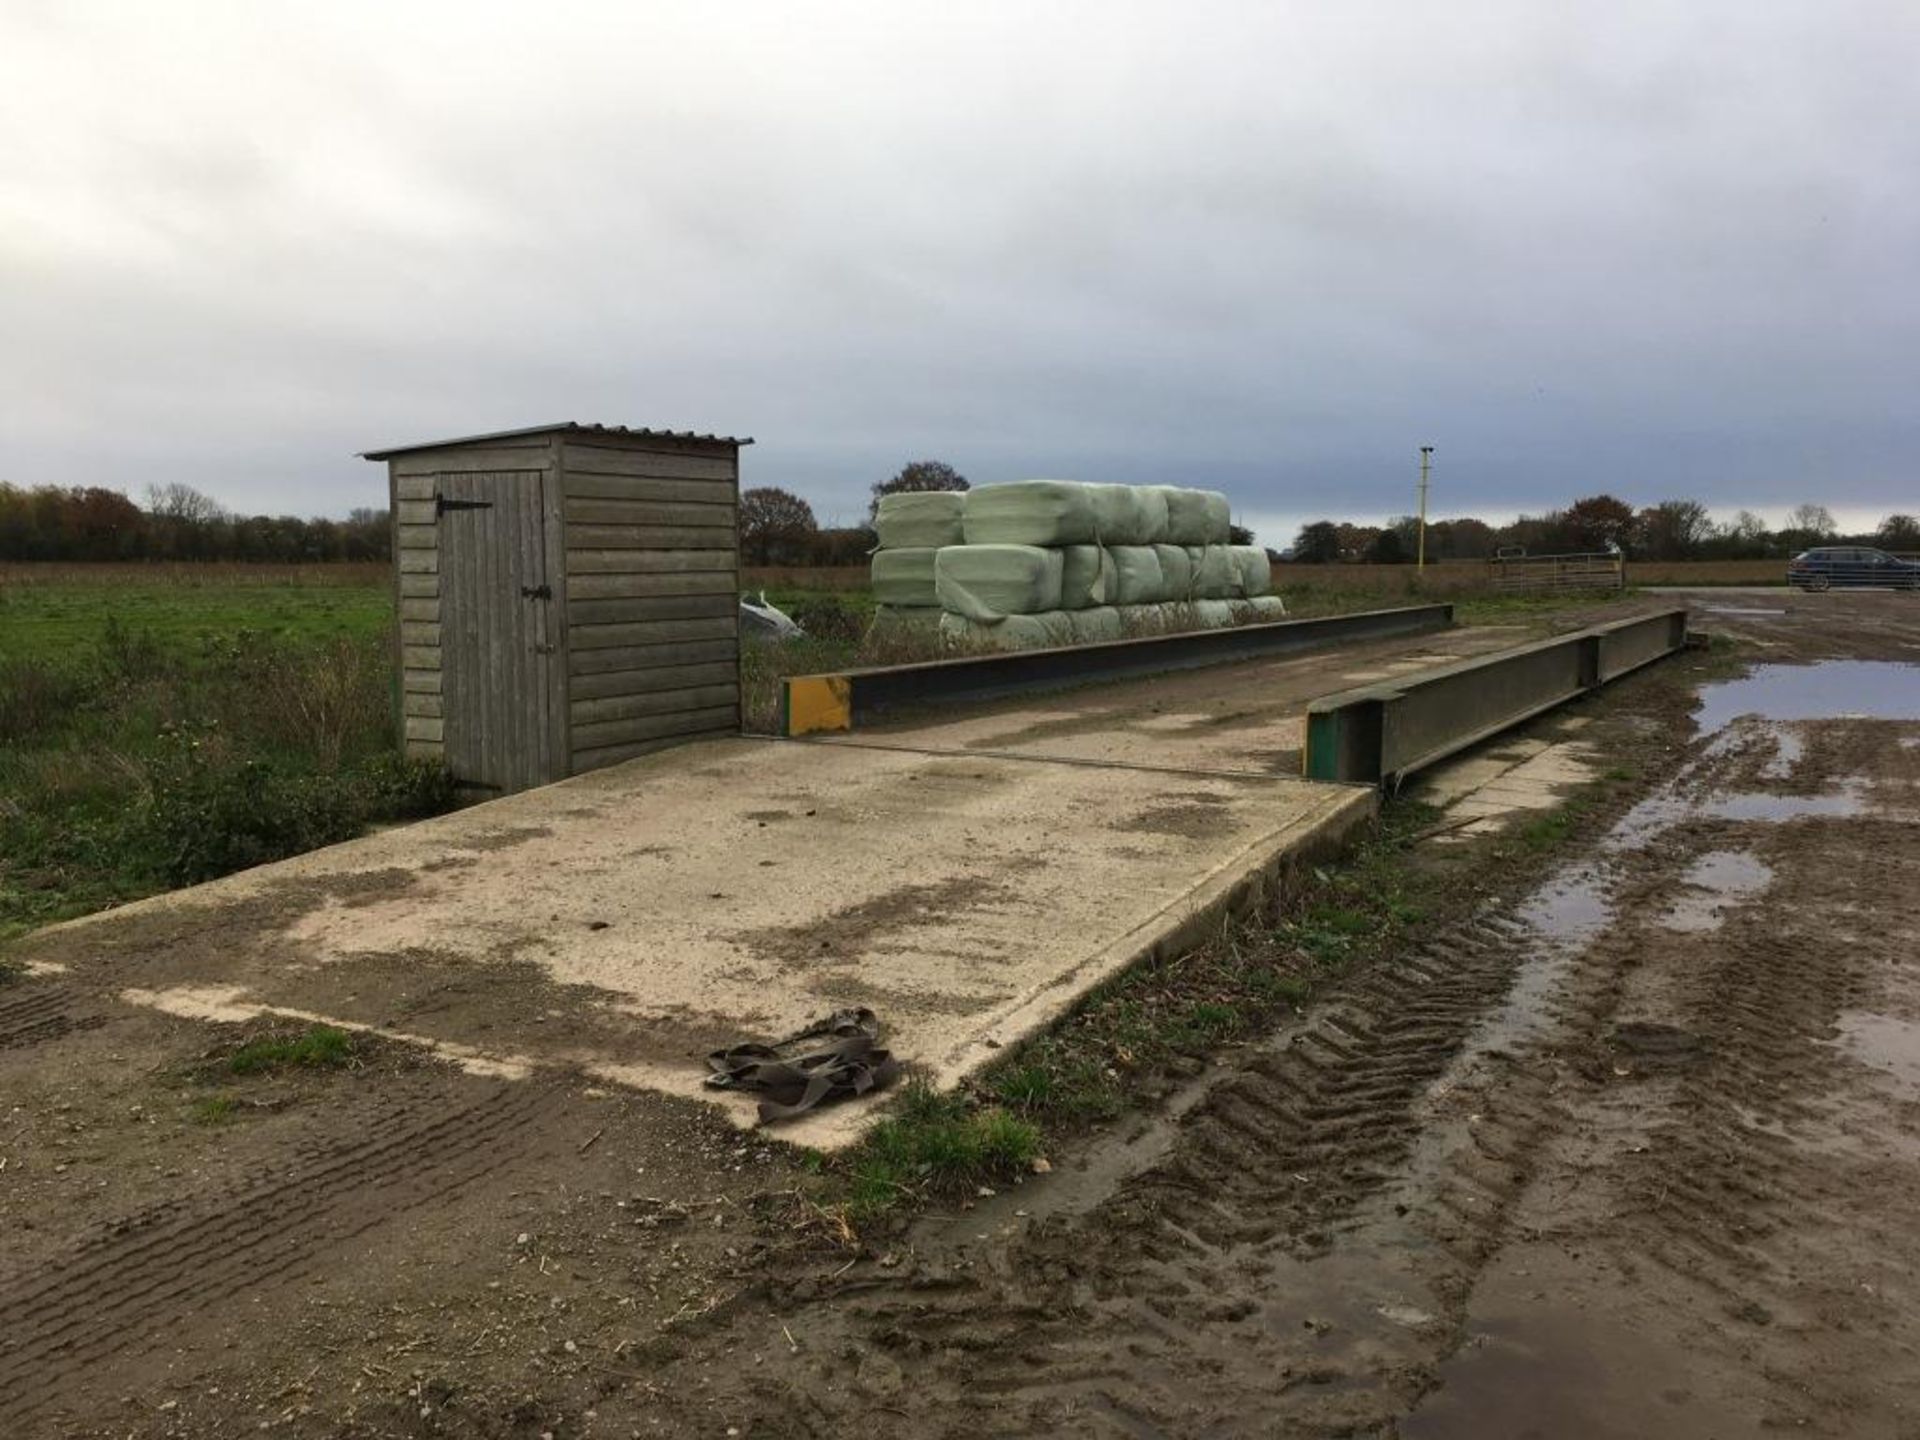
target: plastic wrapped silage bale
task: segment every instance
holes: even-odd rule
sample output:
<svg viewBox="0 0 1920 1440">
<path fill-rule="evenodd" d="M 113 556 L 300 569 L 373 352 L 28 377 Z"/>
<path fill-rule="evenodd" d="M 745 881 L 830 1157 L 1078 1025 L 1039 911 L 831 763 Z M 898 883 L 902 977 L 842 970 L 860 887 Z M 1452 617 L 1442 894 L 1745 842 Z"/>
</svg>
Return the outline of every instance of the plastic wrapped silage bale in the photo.
<svg viewBox="0 0 1920 1440">
<path fill-rule="evenodd" d="M 939 628 L 943 637 L 964 647 L 1015 650 L 1064 647 L 1073 644 L 1073 627 L 1069 613 L 1058 610 L 1036 614 L 1011 614 L 993 622 L 982 622 L 949 612 L 942 616 Z"/>
<path fill-rule="evenodd" d="M 1228 547 L 1219 544 L 1186 548 L 1192 567 L 1191 592 L 1194 599 L 1223 600 L 1239 594 L 1240 580 L 1238 566 Z"/>
<path fill-rule="evenodd" d="M 1226 496 L 1220 492 L 1173 487 L 1160 487 L 1168 505 L 1167 541 L 1179 545 L 1225 544 L 1229 542 L 1231 508 Z"/>
<path fill-rule="evenodd" d="M 941 548 L 935 555 L 935 586 L 938 602 L 944 610 L 976 621 L 991 622 L 1010 615 L 1028 615 L 1060 609 L 1064 554 L 1060 550 L 1013 544 L 969 544 Z"/>
<path fill-rule="evenodd" d="M 915 548 L 933 549 L 963 543 L 963 518 L 966 496 L 958 492 L 922 492 L 887 495 L 878 500 L 874 527 L 881 550 Z"/>
<path fill-rule="evenodd" d="M 996 544 L 1048 547 L 1093 543 L 1097 537 L 1090 486 L 1068 481 L 1028 480 L 979 487 L 968 493 L 963 524 L 964 543 L 969 546 Z"/>
<path fill-rule="evenodd" d="M 1097 545 L 1074 545 L 1060 548 L 1063 562 L 1061 596 L 1058 608 L 1069 612 L 1103 604 L 1107 601 L 1107 569 L 1105 552 Z"/>
<path fill-rule="evenodd" d="M 1166 633 L 1169 629 L 1169 613 L 1184 610 L 1184 606 L 1172 606 L 1162 603 L 1134 604 L 1117 607 L 1126 634 L 1131 638 L 1149 637 Z"/>
<path fill-rule="evenodd" d="M 1165 579 L 1156 547 L 1148 545 L 1111 547 L 1107 552 L 1108 566 L 1108 602 L 1115 605 L 1135 605 L 1157 603 L 1165 592 Z"/>
<path fill-rule="evenodd" d="M 1200 599 L 1192 602 L 1189 607 L 1193 627 L 1197 629 L 1226 628 L 1236 624 L 1234 602 L 1224 599 Z"/>
<path fill-rule="evenodd" d="M 1239 581 L 1237 592 L 1240 596 L 1251 597 L 1270 594 L 1272 587 L 1270 558 L 1263 546 L 1231 546 L 1230 549 Z"/>
<path fill-rule="evenodd" d="M 935 586 L 935 548 L 923 547 L 876 550 L 871 559 L 871 584 L 876 604 L 891 608 L 938 607 L 940 603 Z"/>
<path fill-rule="evenodd" d="M 1160 600 L 1164 602 L 1180 602 L 1190 598 L 1193 576 L 1192 560 L 1186 548 L 1181 545 L 1168 543 L 1152 546 L 1159 558 L 1163 580 Z"/>
<path fill-rule="evenodd" d="M 1108 547 L 1152 544 L 1165 539 L 1167 502 L 1157 487 L 1100 484 L 1088 486 L 1099 543 Z"/>
<path fill-rule="evenodd" d="M 1126 638 L 1126 629 L 1119 609 L 1112 606 L 1099 606 L 1081 610 L 1066 611 L 1070 622 L 1073 643 L 1079 645 L 1114 642 Z"/>
<path fill-rule="evenodd" d="M 896 607 L 876 604 L 872 626 L 873 630 L 894 635 L 906 630 L 927 631 L 936 629 L 944 613 L 937 607 Z"/>
<path fill-rule="evenodd" d="M 1249 598 L 1246 602 L 1256 621 L 1263 622 L 1277 621 L 1286 618 L 1287 612 L 1283 599 L 1276 595 L 1269 594 Z"/>
</svg>

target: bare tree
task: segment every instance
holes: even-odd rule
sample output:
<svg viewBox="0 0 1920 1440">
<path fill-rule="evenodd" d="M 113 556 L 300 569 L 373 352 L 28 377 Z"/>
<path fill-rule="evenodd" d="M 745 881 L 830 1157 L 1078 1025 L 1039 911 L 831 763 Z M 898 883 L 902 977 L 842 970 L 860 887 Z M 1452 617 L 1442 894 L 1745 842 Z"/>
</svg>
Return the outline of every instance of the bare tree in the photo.
<svg viewBox="0 0 1920 1440">
<path fill-rule="evenodd" d="M 1713 533 L 1713 526 L 1706 507 L 1695 500 L 1668 500 L 1642 509 L 1635 520 L 1634 531 L 1640 552 L 1647 558 L 1658 560 L 1680 560 L 1692 557 Z"/>
<path fill-rule="evenodd" d="M 1830 511 L 1823 505 L 1808 503 L 1795 507 L 1788 517 L 1788 529 L 1799 531 L 1821 538 L 1828 538 L 1837 534 L 1838 527 Z"/>
<path fill-rule="evenodd" d="M 742 556 L 746 563 L 759 565 L 803 563 L 807 540 L 818 528 L 813 511 L 806 501 L 788 491 L 775 487 L 760 487 L 742 492 L 739 504 L 739 528 Z"/>
<path fill-rule="evenodd" d="M 1891 550 L 1910 552 L 1920 550 L 1920 517 L 1902 513 L 1888 515 L 1877 529 L 1877 538 L 1882 545 Z"/>
<path fill-rule="evenodd" d="M 936 460 L 922 460 L 908 463 L 894 476 L 873 486 L 869 512 L 869 524 L 876 517 L 879 500 L 891 494 L 948 491 L 968 491 L 970 483 L 950 465 Z"/>
<path fill-rule="evenodd" d="M 191 525 L 208 524 L 225 518 L 226 512 L 219 502 L 183 483 L 174 482 L 148 487 L 146 508 L 149 514 L 165 519 Z"/>
</svg>

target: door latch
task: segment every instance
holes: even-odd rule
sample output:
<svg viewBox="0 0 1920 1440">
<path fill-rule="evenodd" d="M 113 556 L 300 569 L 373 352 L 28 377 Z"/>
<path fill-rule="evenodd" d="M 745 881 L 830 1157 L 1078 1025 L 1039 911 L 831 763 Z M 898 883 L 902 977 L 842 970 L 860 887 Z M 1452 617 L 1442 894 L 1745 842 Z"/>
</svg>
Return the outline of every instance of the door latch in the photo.
<svg viewBox="0 0 1920 1440">
<path fill-rule="evenodd" d="M 451 499 L 443 495 L 435 495 L 436 515 L 444 514 L 450 511 L 477 510 L 493 508 L 493 502 L 472 500 Z"/>
<path fill-rule="evenodd" d="M 523 598 L 550 600 L 552 596 L 550 584 L 543 584 L 536 586 L 520 586 L 520 592 Z"/>
</svg>

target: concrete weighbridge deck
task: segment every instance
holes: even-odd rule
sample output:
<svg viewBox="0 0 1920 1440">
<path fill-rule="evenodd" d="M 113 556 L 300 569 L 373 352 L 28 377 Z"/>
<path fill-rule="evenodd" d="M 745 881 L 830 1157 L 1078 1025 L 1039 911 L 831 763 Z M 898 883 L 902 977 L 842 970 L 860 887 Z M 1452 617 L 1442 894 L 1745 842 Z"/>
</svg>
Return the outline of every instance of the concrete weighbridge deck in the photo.
<svg viewBox="0 0 1920 1440">
<path fill-rule="evenodd" d="M 1300 714 L 1311 695 L 1513 641 L 1514 631 L 1457 631 L 1341 652 L 1135 681 L 890 732 L 873 743 L 729 739 L 695 744 L 43 931 L 18 943 L 15 956 L 122 1001 L 213 1020 L 275 1015 L 358 1026 L 431 1047 L 456 1063 L 507 1076 L 564 1066 L 606 1082 L 699 1098 L 704 1052 L 742 1038 L 785 1034 L 840 1006 L 865 1003 L 881 1015 L 894 1049 L 940 1084 L 950 1085 L 1066 1011 L 1092 987 L 1157 948 L 1191 942 L 1227 901 L 1290 855 L 1335 842 L 1373 811 L 1372 790 L 1297 779 Z M 858 1135 L 875 1107 L 857 1103 L 810 1116 L 781 1133 L 831 1148 Z M 750 1105 L 721 1097 L 736 1121 L 751 1123 Z"/>
</svg>

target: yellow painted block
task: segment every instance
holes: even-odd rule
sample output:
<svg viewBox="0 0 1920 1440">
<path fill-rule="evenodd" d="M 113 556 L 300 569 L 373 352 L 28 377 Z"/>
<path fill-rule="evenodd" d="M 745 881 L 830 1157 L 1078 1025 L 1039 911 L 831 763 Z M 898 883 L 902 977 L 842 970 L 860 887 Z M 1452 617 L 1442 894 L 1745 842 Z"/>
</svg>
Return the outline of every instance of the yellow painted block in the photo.
<svg viewBox="0 0 1920 1440">
<path fill-rule="evenodd" d="M 792 736 L 831 731 L 851 730 L 851 681 L 843 675 L 789 677 L 786 690 L 787 734 Z"/>
</svg>

